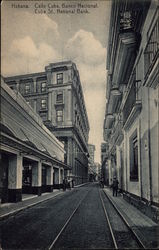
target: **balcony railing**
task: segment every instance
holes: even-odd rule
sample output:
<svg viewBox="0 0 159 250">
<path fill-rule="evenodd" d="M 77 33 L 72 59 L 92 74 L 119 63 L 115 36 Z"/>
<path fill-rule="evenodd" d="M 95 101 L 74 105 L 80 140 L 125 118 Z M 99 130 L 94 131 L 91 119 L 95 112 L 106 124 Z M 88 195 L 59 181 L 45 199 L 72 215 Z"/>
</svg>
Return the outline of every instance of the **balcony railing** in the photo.
<svg viewBox="0 0 159 250">
<path fill-rule="evenodd" d="M 122 136 L 122 135 L 123 121 L 121 120 L 120 119 L 115 127 L 114 137 L 114 141 L 116 144 L 120 136 Z"/>
<path fill-rule="evenodd" d="M 150 35 L 147 45 L 144 52 L 144 56 L 145 72 L 145 83 L 148 78 L 152 70 L 156 64 L 159 54 L 159 20 L 157 20 Z"/>
<path fill-rule="evenodd" d="M 139 104 L 141 104 L 141 93 L 140 95 L 141 87 L 141 81 L 136 81 L 135 76 L 135 74 L 133 77 L 131 86 L 129 90 L 125 104 L 123 108 L 123 125 L 125 124 L 127 120 L 133 109 L 134 108 Z"/>
<path fill-rule="evenodd" d="M 121 143 L 119 142 L 122 140 L 123 136 L 122 130 L 123 126 L 123 122 L 120 118 L 120 120 L 116 120 L 118 121 L 115 123 L 113 128 L 111 132 L 111 136 L 109 140 L 110 150 L 111 151 L 113 147 Z"/>
</svg>

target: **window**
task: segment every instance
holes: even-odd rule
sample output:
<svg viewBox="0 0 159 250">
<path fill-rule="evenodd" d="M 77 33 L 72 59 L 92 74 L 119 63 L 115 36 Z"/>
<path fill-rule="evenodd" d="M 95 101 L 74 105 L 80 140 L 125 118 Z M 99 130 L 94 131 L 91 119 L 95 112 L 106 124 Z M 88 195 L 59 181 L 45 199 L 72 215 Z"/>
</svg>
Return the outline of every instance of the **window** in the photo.
<svg viewBox="0 0 159 250">
<path fill-rule="evenodd" d="M 30 83 L 25 83 L 25 94 L 27 94 L 31 92 L 31 88 Z"/>
<path fill-rule="evenodd" d="M 41 102 L 41 109 L 46 109 L 47 105 L 46 106 L 47 102 L 46 104 L 46 99 L 42 99 Z"/>
<path fill-rule="evenodd" d="M 57 93 L 56 102 L 59 103 L 63 103 L 63 92 L 59 92 Z"/>
<path fill-rule="evenodd" d="M 138 144 L 137 133 L 135 133 L 135 134 L 132 138 L 131 136 L 130 143 L 130 181 L 138 181 Z"/>
<path fill-rule="evenodd" d="M 63 109 L 58 109 L 60 110 L 56 110 L 56 118 L 57 122 L 62 122 L 63 120 Z"/>
<path fill-rule="evenodd" d="M 59 73 L 58 75 L 57 73 L 57 84 L 63 84 L 63 73 Z"/>
<path fill-rule="evenodd" d="M 41 85 L 41 92 L 46 92 L 46 82 L 42 82 Z"/>
</svg>

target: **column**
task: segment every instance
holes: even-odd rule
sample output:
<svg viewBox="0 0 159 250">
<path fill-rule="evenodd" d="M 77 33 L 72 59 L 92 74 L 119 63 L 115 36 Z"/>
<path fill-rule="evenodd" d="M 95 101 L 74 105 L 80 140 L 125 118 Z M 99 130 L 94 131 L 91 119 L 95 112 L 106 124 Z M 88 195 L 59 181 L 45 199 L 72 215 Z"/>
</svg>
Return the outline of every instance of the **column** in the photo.
<svg viewBox="0 0 159 250">
<path fill-rule="evenodd" d="M 120 147 L 118 146 L 116 146 L 116 164 L 117 174 L 117 178 L 119 182 L 119 187 L 121 190 L 121 162 Z"/>
<path fill-rule="evenodd" d="M 52 118 L 52 96 L 53 94 L 51 90 L 49 90 L 48 97 L 48 120 L 51 121 L 52 121 L 52 124 L 54 122 Z"/>
<path fill-rule="evenodd" d="M 113 184 L 112 183 L 112 177 L 111 164 L 111 160 L 109 158 L 108 162 L 108 166 L 109 176 L 109 185 Z"/>
<path fill-rule="evenodd" d="M 64 170 L 65 169 L 61 168 L 61 177 L 60 184 L 64 183 L 63 182 L 64 176 Z"/>
<path fill-rule="evenodd" d="M 51 82 L 52 78 L 52 74 L 50 66 L 46 66 L 45 69 L 47 76 L 47 80 L 49 84 L 52 84 L 52 80 Z"/>
<path fill-rule="evenodd" d="M 127 134 L 125 130 L 124 132 L 124 176 L 123 180 L 124 178 L 123 185 L 124 191 L 128 191 L 128 173 L 127 175 L 128 169 L 128 159 L 129 155 L 128 157 L 127 141 Z"/>
<path fill-rule="evenodd" d="M 22 200 L 22 156 L 18 155 L 14 155 L 9 157 L 9 161 L 8 176 L 8 201 L 11 202 L 17 202 Z"/>
<path fill-rule="evenodd" d="M 54 187 L 55 189 L 59 189 L 59 182 L 60 184 L 59 180 L 60 176 L 59 178 L 60 174 L 60 172 L 59 174 L 60 169 L 56 167 L 54 169 Z"/>
<path fill-rule="evenodd" d="M 62 183 L 61 182 L 61 169 L 59 167 L 58 172 L 58 184 Z"/>
<path fill-rule="evenodd" d="M 21 80 L 17 81 L 17 85 L 16 85 L 18 93 L 19 91 L 20 93 L 19 89 L 20 91 L 19 87 L 20 81 Z"/>
<path fill-rule="evenodd" d="M 41 184 L 42 186 L 42 164 L 39 160 L 39 162 L 34 162 L 32 165 L 32 193 L 34 194 L 38 194 L 36 195 L 40 196 L 42 191 L 41 188 L 42 190 Z"/>
<path fill-rule="evenodd" d="M 46 171 L 46 191 L 48 192 L 52 192 L 53 190 L 53 166 L 47 166 Z"/>
<path fill-rule="evenodd" d="M 67 101 L 67 106 L 66 111 L 67 109 L 67 116 L 63 119 L 65 119 L 65 123 L 67 119 L 67 123 L 71 125 L 72 125 L 72 94 L 71 89 L 68 89 L 67 92 L 67 98 L 68 96 Z"/>
<path fill-rule="evenodd" d="M 33 89 L 35 94 L 37 92 L 36 83 L 36 79 L 37 78 L 33 77 Z"/>
</svg>

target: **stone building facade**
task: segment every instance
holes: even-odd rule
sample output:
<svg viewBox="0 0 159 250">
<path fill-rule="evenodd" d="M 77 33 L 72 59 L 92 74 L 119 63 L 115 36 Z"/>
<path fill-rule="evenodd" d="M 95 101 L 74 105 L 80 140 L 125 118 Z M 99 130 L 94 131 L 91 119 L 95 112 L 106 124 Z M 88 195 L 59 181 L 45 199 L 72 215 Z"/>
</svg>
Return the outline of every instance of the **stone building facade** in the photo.
<svg viewBox="0 0 159 250">
<path fill-rule="evenodd" d="M 95 151 L 95 145 L 92 144 L 88 144 L 89 160 L 89 166 L 88 171 L 89 177 L 89 181 L 94 181 L 96 178 L 96 166 L 94 161 Z"/>
<path fill-rule="evenodd" d="M 111 176 L 117 175 L 120 188 L 123 192 L 126 199 L 146 213 L 150 213 L 152 217 L 157 216 L 153 209 L 159 205 L 158 182 L 158 128 L 158 108 L 159 104 L 158 97 L 159 86 L 158 82 L 159 76 L 158 66 L 159 44 L 159 26 L 157 1 L 113 1 L 110 23 L 107 58 L 107 68 L 108 72 L 107 77 L 106 95 L 107 101 L 104 123 L 104 132 L 103 130 L 104 139 L 108 145 L 108 155 L 107 162 Z"/>
<path fill-rule="evenodd" d="M 104 184 L 108 186 L 111 185 L 111 181 L 112 177 L 110 174 L 111 172 L 109 171 L 108 164 L 108 144 L 103 142 L 102 144 L 101 142 L 101 179 L 103 180 Z"/>
<path fill-rule="evenodd" d="M 69 177 L 68 178 L 75 180 L 75 184 L 79 184 L 88 180 L 88 143 L 89 125 L 82 88 L 79 73 L 74 63 L 70 61 L 66 62 L 52 63 L 45 67 L 45 71 L 43 72 L 9 77 L 5 78 L 5 82 L 12 88 L 20 92 L 28 103 L 41 117 L 47 128 L 64 144 L 64 148 L 66 152 L 64 162 L 73 168 L 64 175 Z"/>
<path fill-rule="evenodd" d="M 59 187 L 62 183 L 64 176 L 64 169 L 70 169 L 64 162 L 64 146 L 44 125 L 42 120 L 38 114 L 34 112 L 32 108 L 26 102 L 19 92 L 16 92 L 12 90 L 7 86 L 2 77 L 1 82 L 1 89 L 0 93 L 1 97 L 1 117 L 0 124 L 1 134 L 0 141 L 1 145 L 0 150 L 0 199 L 2 203 L 9 202 L 17 202 L 22 200 L 22 194 L 27 193 L 41 195 L 42 192 L 52 192 L 54 188 Z"/>
</svg>

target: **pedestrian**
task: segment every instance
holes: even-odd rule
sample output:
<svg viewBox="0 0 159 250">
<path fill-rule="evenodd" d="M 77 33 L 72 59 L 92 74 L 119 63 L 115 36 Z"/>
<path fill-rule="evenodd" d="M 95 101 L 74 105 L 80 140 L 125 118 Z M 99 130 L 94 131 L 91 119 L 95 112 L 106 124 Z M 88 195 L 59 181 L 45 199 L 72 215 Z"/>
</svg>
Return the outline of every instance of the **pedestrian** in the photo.
<svg viewBox="0 0 159 250">
<path fill-rule="evenodd" d="M 72 178 L 72 188 L 74 188 L 74 180 Z"/>
<path fill-rule="evenodd" d="M 64 178 L 63 180 L 63 191 L 67 190 L 66 189 L 66 182 Z"/>
<path fill-rule="evenodd" d="M 116 175 L 113 180 L 113 197 L 115 194 L 117 198 L 118 185 L 119 183 L 116 177 Z"/>
<path fill-rule="evenodd" d="M 68 181 L 66 177 L 65 181 L 66 189 L 68 188 Z"/>
<path fill-rule="evenodd" d="M 71 190 L 71 181 L 69 179 L 68 184 L 68 189 Z"/>
</svg>

